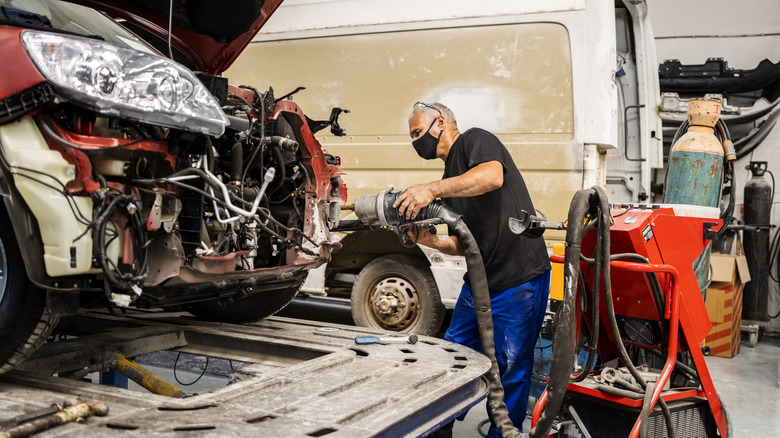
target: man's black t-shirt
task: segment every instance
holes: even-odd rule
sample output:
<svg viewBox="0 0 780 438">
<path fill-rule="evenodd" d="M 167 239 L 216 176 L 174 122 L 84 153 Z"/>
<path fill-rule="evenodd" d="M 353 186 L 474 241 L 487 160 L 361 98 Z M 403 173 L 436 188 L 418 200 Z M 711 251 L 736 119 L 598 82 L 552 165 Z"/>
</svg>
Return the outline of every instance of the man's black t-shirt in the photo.
<svg viewBox="0 0 780 438">
<path fill-rule="evenodd" d="M 485 265 L 490 291 L 496 292 L 522 284 L 550 268 L 549 256 L 543 239 L 516 235 L 509 230 L 508 217 L 520 217 L 521 210 L 534 214 L 535 210 L 525 183 L 507 149 L 494 134 L 481 129 L 473 128 L 462 133 L 453 144 L 446 159 L 443 178 L 459 176 L 481 163 L 492 161 L 500 161 L 504 170 L 504 184 L 498 189 L 475 197 L 447 198 L 442 200 L 463 216 L 465 222 L 477 242 Z"/>
</svg>

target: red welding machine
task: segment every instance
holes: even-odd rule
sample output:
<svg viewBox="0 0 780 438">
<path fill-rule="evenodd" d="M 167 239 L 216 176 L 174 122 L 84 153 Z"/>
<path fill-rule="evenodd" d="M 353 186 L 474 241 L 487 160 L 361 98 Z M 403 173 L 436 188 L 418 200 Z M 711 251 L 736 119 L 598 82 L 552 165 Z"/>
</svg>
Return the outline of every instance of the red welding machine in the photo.
<svg viewBox="0 0 780 438">
<path fill-rule="evenodd" d="M 677 215 L 675 209 L 681 210 L 691 206 L 625 206 L 611 211 L 612 224 L 609 228 L 609 276 L 597 283 L 598 301 L 593 301 L 593 290 L 589 289 L 596 271 L 594 263 L 599 237 L 597 228 L 590 229 L 582 240 L 580 269 L 582 274 L 578 289 L 577 306 L 580 328 L 589 332 L 598 331 L 595 351 L 604 367 L 568 384 L 564 408 L 582 436 L 600 437 L 639 436 L 640 426 L 647 436 L 666 437 L 665 417 L 657 405 L 659 398 L 665 401 L 666 417 L 671 419 L 677 436 L 716 436 L 715 428 L 726 438 L 726 419 L 704 359 L 701 343 L 710 330 L 711 325 L 694 269 L 698 266 L 709 266 L 707 246 L 721 223 L 717 218 L 717 209 L 700 208 L 692 214 L 712 218 Z M 647 387 L 643 389 L 616 365 L 621 348 L 641 357 L 659 357 L 662 370 L 643 370 Z M 540 399 L 534 411 L 533 425 L 538 419 L 546 399 L 546 392 Z M 563 263 L 563 256 L 551 256 L 554 262 Z"/>
</svg>

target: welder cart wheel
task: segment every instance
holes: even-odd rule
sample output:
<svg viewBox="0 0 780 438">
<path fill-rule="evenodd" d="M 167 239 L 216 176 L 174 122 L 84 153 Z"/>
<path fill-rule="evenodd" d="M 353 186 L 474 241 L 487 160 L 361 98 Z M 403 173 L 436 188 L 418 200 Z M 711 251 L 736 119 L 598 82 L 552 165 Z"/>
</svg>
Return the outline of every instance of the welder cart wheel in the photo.
<svg viewBox="0 0 780 438">
<path fill-rule="evenodd" d="M 239 299 L 229 301 L 212 300 L 197 302 L 187 306 L 187 310 L 194 315 L 202 319 L 230 323 L 241 323 L 254 322 L 275 314 L 288 305 L 296 295 L 303 283 L 303 280 L 296 281 L 287 287 L 274 290 L 264 291 Z"/>
<path fill-rule="evenodd" d="M 358 325 L 394 331 L 415 333 L 425 335 L 433 335 L 437 334 L 443 322 L 446 311 L 442 304 L 434 278 L 427 264 L 415 258 L 401 255 L 390 255 L 375 259 L 366 265 L 359 273 L 353 286 L 351 296 L 351 309 L 354 322 Z"/>
<path fill-rule="evenodd" d="M 753 348 L 757 345 L 757 343 L 760 339 L 760 332 L 761 328 L 759 323 L 747 323 L 747 325 L 743 319 L 743 323 L 741 327 L 741 332 L 748 332 L 748 338 L 749 346 Z"/>
<path fill-rule="evenodd" d="M 0 374 L 8 371 L 39 348 L 58 323 L 59 317 L 50 315 L 46 303 L 46 292 L 35 286 L 29 281 L 13 231 L 4 213 L 0 215 Z"/>
</svg>

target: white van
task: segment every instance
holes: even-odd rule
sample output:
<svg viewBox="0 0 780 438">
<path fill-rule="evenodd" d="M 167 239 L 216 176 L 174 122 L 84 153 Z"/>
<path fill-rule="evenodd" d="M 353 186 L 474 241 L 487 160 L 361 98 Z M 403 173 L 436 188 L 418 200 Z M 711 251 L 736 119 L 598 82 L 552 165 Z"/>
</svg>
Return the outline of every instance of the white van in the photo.
<svg viewBox="0 0 780 438">
<path fill-rule="evenodd" d="M 309 117 L 328 115 L 333 106 L 350 110 L 339 119 L 347 136 L 316 135 L 326 150 L 340 157 L 350 200 L 393 187 L 400 190 L 414 184 L 441 178 L 443 166 L 440 160 L 424 161 L 416 155 L 409 140 L 407 119 L 415 101 L 442 102 L 454 111 L 461 131 L 477 125 L 496 134 L 508 148 L 525 179 L 535 205 L 551 221 L 564 220 L 574 191 L 597 184 L 606 185 L 612 202 L 652 202 L 651 171 L 662 166 L 661 122 L 657 110 L 659 94 L 654 43 L 644 0 L 553 0 L 476 2 L 463 0 L 400 1 L 366 0 L 287 0 L 264 30 L 233 65 L 228 74 L 237 83 L 268 83 L 280 96 L 300 86 L 307 88 L 291 97 L 310 111 Z M 342 246 L 327 266 L 311 273 L 303 292 L 351 299 L 355 323 L 393 330 L 430 334 L 438 332 L 447 308 L 454 307 L 466 263 L 459 259 L 420 247 L 404 248 L 392 233 L 380 230 L 343 235 Z M 546 232 L 545 238 L 549 245 L 564 238 L 562 232 Z"/>
</svg>

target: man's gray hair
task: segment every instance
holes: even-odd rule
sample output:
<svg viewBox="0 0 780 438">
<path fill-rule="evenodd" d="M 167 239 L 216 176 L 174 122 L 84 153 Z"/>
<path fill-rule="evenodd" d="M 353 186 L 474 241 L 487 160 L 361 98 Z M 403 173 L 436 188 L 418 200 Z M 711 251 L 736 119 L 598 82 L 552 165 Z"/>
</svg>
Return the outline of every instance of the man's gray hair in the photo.
<svg viewBox="0 0 780 438">
<path fill-rule="evenodd" d="M 410 119 L 417 114 L 423 114 L 424 118 L 427 122 L 431 122 L 437 115 L 442 115 L 447 123 L 457 126 L 455 115 L 448 107 L 443 104 L 438 102 L 428 103 L 419 102 L 413 106 L 413 110 L 409 118 Z"/>
</svg>

